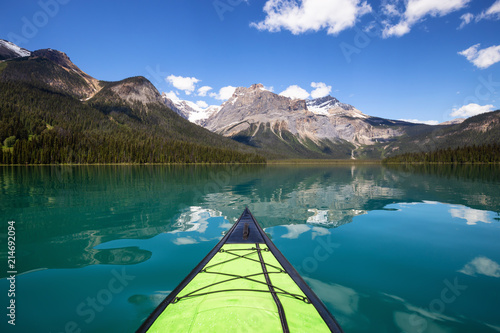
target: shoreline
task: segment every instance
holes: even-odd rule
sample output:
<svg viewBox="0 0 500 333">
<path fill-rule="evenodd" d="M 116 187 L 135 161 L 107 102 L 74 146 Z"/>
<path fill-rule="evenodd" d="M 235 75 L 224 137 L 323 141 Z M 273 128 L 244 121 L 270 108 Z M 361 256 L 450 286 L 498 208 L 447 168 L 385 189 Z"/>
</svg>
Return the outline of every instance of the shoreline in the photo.
<svg viewBox="0 0 500 333">
<path fill-rule="evenodd" d="M 316 160 L 312 159 L 292 159 L 288 160 L 270 160 L 265 163 L 241 163 L 237 162 L 227 163 L 95 163 L 91 164 L 79 163 L 66 163 L 44 164 L 0 164 L 0 167 L 5 167 L 14 166 L 18 167 L 39 166 L 200 166 L 233 165 L 262 165 L 266 166 L 289 165 L 371 165 L 444 165 L 500 165 L 500 162 L 464 162 L 460 163 L 454 162 L 413 162 L 409 163 L 403 162 L 385 162 L 382 160 L 326 160 L 320 159 Z"/>
</svg>

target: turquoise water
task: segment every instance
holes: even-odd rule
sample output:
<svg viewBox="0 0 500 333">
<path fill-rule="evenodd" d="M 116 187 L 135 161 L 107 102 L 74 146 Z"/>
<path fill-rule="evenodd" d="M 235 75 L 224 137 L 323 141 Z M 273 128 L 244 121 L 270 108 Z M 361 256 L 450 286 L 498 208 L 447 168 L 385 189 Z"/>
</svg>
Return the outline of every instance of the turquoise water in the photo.
<svg viewBox="0 0 500 333">
<path fill-rule="evenodd" d="M 209 251 L 241 213 L 247 205 L 277 246 L 311 286 L 347 332 L 500 332 L 500 168 L 491 166 L 388 168 L 380 166 L 293 167 L 273 166 L 74 166 L 0 167 L 0 235 L 0 298 L 3 311 L 0 332 L 134 332 L 148 315 Z M 15 297 L 9 297 L 7 235 L 9 221 L 15 221 L 16 251 Z M 8 325 L 7 308 L 11 299 L 16 301 L 16 326 Z"/>
</svg>

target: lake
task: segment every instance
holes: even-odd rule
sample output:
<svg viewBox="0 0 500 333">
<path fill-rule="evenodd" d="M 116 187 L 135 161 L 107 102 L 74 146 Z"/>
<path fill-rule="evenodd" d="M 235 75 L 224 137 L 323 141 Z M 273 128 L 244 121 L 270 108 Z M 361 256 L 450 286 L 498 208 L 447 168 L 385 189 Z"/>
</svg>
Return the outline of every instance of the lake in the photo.
<svg viewBox="0 0 500 333">
<path fill-rule="evenodd" d="M 1 272 L 0 291 L 3 311 L 0 332 L 134 332 L 148 315 L 212 248 L 247 206 L 277 246 L 331 311 L 346 332 L 500 332 L 500 166 L 404 166 L 356 165 L 324 166 L 72 166 L 0 167 Z M 15 228 L 15 295 L 9 295 L 7 236 L 10 220 Z M 9 303 L 15 299 L 15 327 L 8 323 Z"/>
</svg>

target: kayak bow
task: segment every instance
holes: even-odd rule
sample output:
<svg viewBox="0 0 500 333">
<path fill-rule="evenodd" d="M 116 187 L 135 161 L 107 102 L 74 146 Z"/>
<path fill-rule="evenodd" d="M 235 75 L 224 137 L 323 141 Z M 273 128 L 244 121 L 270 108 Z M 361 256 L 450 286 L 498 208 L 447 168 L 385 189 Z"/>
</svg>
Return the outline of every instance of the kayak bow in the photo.
<svg viewBox="0 0 500 333">
<path fill-rule="evenodd" d="M 341 328 L 327 309 L 265 233 L 247 208 L 242 215 L 222 239 L 179 285 L 166 297 L 136 332 L 257 332 L 329 332 L 342 333 Z"/>
</svg>

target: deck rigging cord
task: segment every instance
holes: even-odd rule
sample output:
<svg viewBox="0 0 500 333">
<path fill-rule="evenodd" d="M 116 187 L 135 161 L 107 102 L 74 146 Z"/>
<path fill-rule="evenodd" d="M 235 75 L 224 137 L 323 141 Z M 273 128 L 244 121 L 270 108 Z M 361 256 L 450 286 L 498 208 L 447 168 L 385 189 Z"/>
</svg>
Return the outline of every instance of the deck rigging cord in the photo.
<svg viewBox="0 0 500 333">
<path fill-rule="evenodd" d="M 280 267 L 265 262 L 261 254 L 262 251 L 269 252 L 269 248 L 260 248 L 259 244 L 254 244 L 257 246 L 247 249 L 236 249 L 226 250 L 222 248 L 217 252 L 223 253 L 227 253 L 236 257 L 224 261 L 207 266 L 199 272 L 203 273 L 221 275 L 229 277 L 228 279 L 209 284 L 182 296 L 175 297 L 172 303 L 176 303 L 186 298 L 189 298 L 222 292 L 235 291 L 265 292 L 273 294 L 277 294 L 289 296 L 309 304 L 311 303 L 308 298 L 302 295 L 291 293 L 283 289 L 272 284 L 269 278 L 269 274 L 289 274 Z M 257 273 L 245 275 L 240 275 L 222 272 L 208 271 L 213 267 L 227 263 L 239 259 L 249 260 L 260 263 L 264 271 Z M 248 289 L 221 289 L 204 292 L 199 292 L 216 285 L 233 281 L 238 279 L 243 279 L 267 286 L 268 290 Z M 253 278 L 262 275 L 267 276 L 266 283 Z M 243 255 L 233 253 L 237 251 L 251 251 Z M 257 254 L 260 259 L 249 258 L 252 254 Z M 275 271 L 267 271 L 267 267 L 272 267 Z"/>
</svg>

